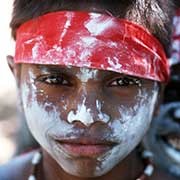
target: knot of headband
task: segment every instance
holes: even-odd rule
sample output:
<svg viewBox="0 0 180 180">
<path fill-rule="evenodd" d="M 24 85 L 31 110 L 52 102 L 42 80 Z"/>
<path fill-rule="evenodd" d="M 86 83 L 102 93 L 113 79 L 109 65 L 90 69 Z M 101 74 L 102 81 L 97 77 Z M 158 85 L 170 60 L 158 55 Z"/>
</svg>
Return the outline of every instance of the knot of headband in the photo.
<svg viewBox="0 0 180 180">
<path fill-rule="evenodd" d="M 16 42 L 15 63 L 49 64 L 54 65 L 70 65 L 78 67 L 85 67 L 111 71 L 158 81 L 165 82 L 169 79 L 169 68 L 166 56 L 162 47 L 158 40 L 142 27 L 129 21 L 109 16 L 96 13 L 65 11 L 60 11 L 47 14 L 31 20 L 21 25 L 16 34 Z"/>
</svg>

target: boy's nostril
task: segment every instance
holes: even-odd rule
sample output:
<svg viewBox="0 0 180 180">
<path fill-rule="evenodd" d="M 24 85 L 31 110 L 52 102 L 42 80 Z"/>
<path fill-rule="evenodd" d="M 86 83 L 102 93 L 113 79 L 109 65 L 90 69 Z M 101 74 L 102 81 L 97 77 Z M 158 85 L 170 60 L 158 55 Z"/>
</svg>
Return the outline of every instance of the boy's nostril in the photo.
<svg viewBox="0 0 180 180">
<path fill-rule="evenodd" d="M 76 121 L 73 121 L 73 124 L 75 128 L 80 129 L 86 129 L 87 127 L 87 126 L 78 120 L 74 120 Z"/>
</svg>

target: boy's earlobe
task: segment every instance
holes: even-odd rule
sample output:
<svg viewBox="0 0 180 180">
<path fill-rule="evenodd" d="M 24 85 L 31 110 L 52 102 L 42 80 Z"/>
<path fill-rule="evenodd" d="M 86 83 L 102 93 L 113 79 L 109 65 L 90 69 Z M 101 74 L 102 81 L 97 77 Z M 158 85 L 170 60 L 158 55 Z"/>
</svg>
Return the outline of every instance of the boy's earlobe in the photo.
<svg viewBox="0 0 180 180">
<path fill-rule="evenodd" d="M 14 68 L 15 64 L 14 61 L 14 57 L 10 55 L 8 55 L 7 57 L 6 55 L 7 62 L 9 67 L 13 74 L 14 74 L 14 70 L 15 66 Z"/>
<path fill-rule="evenodd" d="M 14 61 L 14 57 L 10 55 L 9 55 L 6 57 L 8 65 L 13 74 L 16 81 L 17 86 L 19 87 L 20 83 L 20 73 L 21 75 L 20 70 L 21 66 L 20 65 L 15 63 Z"/>
</svg>

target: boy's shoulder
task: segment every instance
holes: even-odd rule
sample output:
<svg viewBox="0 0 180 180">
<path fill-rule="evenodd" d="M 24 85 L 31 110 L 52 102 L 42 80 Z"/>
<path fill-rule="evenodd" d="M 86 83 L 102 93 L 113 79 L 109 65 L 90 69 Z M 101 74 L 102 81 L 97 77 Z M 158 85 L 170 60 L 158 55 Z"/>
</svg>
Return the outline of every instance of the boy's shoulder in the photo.
<svg viewBox="0 0 180 180">
<path fill-rule="evenodd" d="M 31 161 L 33 157 L 34 152 L 30 152 L 20 156 L 16 157 L 8 162 L 9 163 L 4 164 L 0 166 L 0 180 L 20 180 L 29 179 L 27 178 L 30 173 Z"/>
</svg>

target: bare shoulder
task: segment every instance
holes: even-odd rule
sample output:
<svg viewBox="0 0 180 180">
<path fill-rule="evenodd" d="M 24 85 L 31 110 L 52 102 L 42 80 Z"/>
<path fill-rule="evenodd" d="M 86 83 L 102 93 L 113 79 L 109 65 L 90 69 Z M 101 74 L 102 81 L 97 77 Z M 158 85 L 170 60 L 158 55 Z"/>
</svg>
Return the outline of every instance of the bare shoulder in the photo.
<svg viewBox="0 0 180 180">
<path fill-rule="evenodd" d="M 30 173 L 31 161 L 33 157 L 34 152 L 31 152 L 17 157 L 13 159 L 7 163 L 0 166 L 0 180 L 22 180 L 27 179 L 27 178 Z"/>
</svg>

